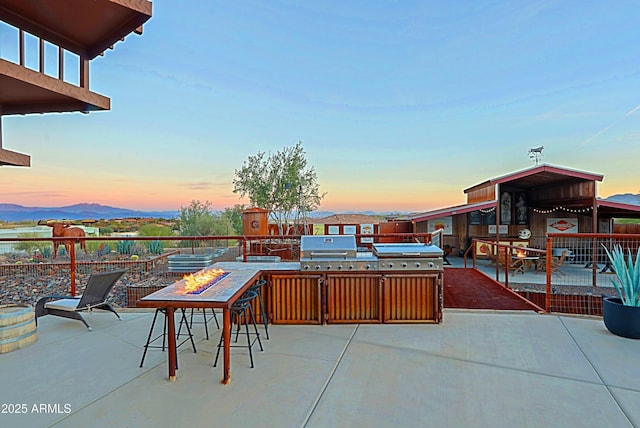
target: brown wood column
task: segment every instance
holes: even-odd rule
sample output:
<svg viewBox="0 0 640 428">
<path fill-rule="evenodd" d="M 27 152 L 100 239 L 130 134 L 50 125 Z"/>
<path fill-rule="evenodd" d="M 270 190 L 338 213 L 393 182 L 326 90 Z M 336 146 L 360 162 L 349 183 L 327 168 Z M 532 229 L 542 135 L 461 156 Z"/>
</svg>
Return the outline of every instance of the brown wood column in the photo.
<svg viewBox="0 0 640 428">
<path fill-rule="evenodd" d="M 80 71 L 79 75 L 80 79 L 79 83 L 81 88 L 89 90 L 89 60 L 85 57 L 80 56 Z"/>
</svg>

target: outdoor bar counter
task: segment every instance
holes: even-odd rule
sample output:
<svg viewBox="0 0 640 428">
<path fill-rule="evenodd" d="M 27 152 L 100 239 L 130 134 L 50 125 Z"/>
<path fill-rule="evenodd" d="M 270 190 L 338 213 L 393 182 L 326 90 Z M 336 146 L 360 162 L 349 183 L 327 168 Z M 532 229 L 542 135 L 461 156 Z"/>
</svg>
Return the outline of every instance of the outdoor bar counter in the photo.
<svg viewBox="0 0 640 428">
<path fill-rule="evenodd" d="M 200 294 L 186 294 L 184 290 L 184 279 L 144 297 L 137 303 L 138 307 L 166 309 L 168 332 L 168 353 L 169 381 L 175 380 L 177 355 L 174 314 L 176 308 L 211 308 L 223 310 L 223 332 L 224 338 L 222 383 L 228 383 L 231 377 L 229 340 L 231 328 L 229 308 L 257 279 L 266 279 L 268 284 L 263 293 L 266 314 L 271 324 L 381 323 L 438 323 L 442 321 L 443 272 L 388 272 L 384 271 L 356 272 L 301 272 L 299 262 L 255 263 L 231 262 L 218 262 L 206 269 L 221 269 L 230 274 Z M 261 322 L 261 311 L 255 309 L 256 321 Z"/>
</svg>

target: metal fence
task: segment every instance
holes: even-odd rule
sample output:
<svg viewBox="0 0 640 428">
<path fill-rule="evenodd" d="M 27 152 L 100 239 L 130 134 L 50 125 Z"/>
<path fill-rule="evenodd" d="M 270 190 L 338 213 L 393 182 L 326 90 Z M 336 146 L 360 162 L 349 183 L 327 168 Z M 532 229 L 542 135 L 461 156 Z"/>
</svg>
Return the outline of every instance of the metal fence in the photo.
<svg viewBox="0 0 640 428">
<path fill-rule="evenodd" d="M 555 233 L 547 236 L 544 248 L 523 247 L 502 244 L 494 241 L 476 240 L 473 244 L 474 249 L 485 245 L 483 256 L 474 251 L 473 256 L 473 267 L 483 272 L 548 311 L 553 312 L 601 316 L 602 312 L 602 297 L 617 294 L 612 282 L 616 277 L 615 272 L 608 259 L 605 248 L 610 250 L 617 245 L 621 245 L 626 254 L 628 250 L 635 257 L 640 247 L 640 234 L 567 234 Z"/>
<path fill-rule="evenodd" d="M 86 281 L 91 273 L 116 269 L 126 269 L 127 273 L 118 281 L 112 293 L 113 302 L 121 306 L 132 306 L 137 299 L 181 279 L 187 272 L 199 271 L 202 267 L 185 268 L 183 264 L 172 270 L 172 257 L 180 255 L 204 255 L 208 264 L 224 261 L 256 261 L 261 262 L 298 261 L 300 256 L 300 235 L 268 236 L 143 237 L 83 237 L 86 253 L 79 243 L 65 246 L 69 238 L 34 238 L 28 237 L 0 238 L 0 304 L 21 303 L 34 304 L 37 298 L 46 295 L 68 295 L 75 296 L 82 293 Z M 364 241 L 358 249 L 365 251 L 372 244 L 367 241 L 392 240 L 398 242 L 430 242 L 430 234 L 411 234 L 356 235 L 358 242 Z M 59 244 L 57 254 L 53 254 L 54 243 Z"/>
</svg>

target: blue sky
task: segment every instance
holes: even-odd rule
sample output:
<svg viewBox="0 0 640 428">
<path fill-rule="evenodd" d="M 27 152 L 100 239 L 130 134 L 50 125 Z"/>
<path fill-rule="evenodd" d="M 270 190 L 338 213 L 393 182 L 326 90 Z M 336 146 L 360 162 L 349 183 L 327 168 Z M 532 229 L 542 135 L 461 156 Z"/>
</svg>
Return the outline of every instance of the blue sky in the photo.
<svg viewBox="0 0 640 428">
<path fill-rule="evenodd" d="M 490 178 L 533 166 L 527 150 L 544 145 L 543 162 L 605 175 L 598 192 L 604 197 L 617 193 L 640 193 L 640 29 L 640 8 L 636 1 L 594 2 L 564 1 L 246 1 L 228 2 L 156 0 L 142 36 L 131 35 L 91 63 L 91 90 L 111 98 L 112 110 L 104 112 L 3 117 L 3 147 L 32 155 L 32 168 L 2 168 L 0 201 L 25 205 L 56 206 L 88 201 L 134 209 L 177 209 L 193 200 L 211 201 L 217 209 L 244 202 L 231 192 L 234 170 L 257 151 L 274 152 L 302 140 L 309 163 L 315 167 L 322 192 L 327 192 L 320 210 L 424 211 L 465 202 L 464 189 Z M 5 36 L 0 56 L 11 50 Z"/>
</svg>

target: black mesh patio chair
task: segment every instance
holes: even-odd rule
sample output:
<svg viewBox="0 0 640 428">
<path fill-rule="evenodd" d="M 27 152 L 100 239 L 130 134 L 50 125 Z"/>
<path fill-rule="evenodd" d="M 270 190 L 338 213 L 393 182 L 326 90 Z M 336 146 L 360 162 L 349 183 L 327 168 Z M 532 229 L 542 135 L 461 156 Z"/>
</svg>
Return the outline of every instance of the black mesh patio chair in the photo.
<svg viewBox="0 0 640 428">
<path fill-rule="evenodd" d="M 251 286 L 247 290 L 256 292 L 257 296 L 257 303 L 260 307 L 260 312 L 263 324 L 265 329 L 266 339 L 269 340 L 268 323 L 268 318 L 266 312 L 262 295 L 261 288 L 267 285 L 267 281 L 263 279 L 259 280 Z"/>
<path fill-rule="evenodd" d="M 244 325 L 247 341 L 247 345 L 228 345 L 231 347 L 244 347 L 248 348 L 249 355 L 252 369 L 254 367 L 252 347 L 255 341 L 259 343 L 260 351 L 264 351 L 255 319 L 255 315 L 253 311 L 252 302 L 257 296 L 256 291 L 246 291 L 240 298 L 233 303 L 230 309 L 231 315 L 231 325 L 236 324 L 236 334 L 235 343 L 237 343 L 240 332 L 241 325 Z M 217 347 L 215 360 L 213 366 L 216 368 L 221 348 L 224 346 L 224 336 L 222 333 Z M 249 327 L 250 322 L 253 326 L 254 332 L 250 334 Z M 252 339 L 251 335 L 255 335 Z M 232 332 L 229 333 L 231 337 Z"/>
<path fill-rule="evenodd" d="M 109 294 L 111 290 L 120 277 L 126 272 L 126 269 L 92 274 L 88 280 L 83 294 L 77 297 L 57 295 L 46 296 L 39 299 L 36 303 L 35 313 L 36 323 L 38 318 L 45 315 L 52 315 L 79 320 L 91 331 L 92 329 L 82 316 L 81 312 L 96 309 L 106 310 L 114 313 L 120 319 L 119 315 L 107 300 Z"/>
</svg>

